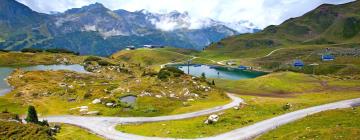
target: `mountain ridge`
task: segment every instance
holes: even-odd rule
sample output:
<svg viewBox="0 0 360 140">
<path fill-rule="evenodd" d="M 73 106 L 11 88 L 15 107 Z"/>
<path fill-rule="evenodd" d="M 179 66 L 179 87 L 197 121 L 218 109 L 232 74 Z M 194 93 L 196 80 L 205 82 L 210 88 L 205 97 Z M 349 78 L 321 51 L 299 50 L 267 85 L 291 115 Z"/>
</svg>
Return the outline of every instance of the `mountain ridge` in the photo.
<svg viewBox="0 0 360 140">
<path fill-rule="evenodd" d="M 220 22 L 214 21 L 212 25 L 199 28 L 191 28 L 189 19 L 192 18 L 186 13 L 172 12 L 164 14 L 151 13 L 147 11 L 139 11 L 131 12 L 124 10 L 110 10 L 100 3 L 95 3 L 79 8 L 70 9 L 62 13 L 48 14 L 37 13 L 26 6 L 13 0 L 0 0 L 8 2 L 8 4 L 1 3 L 2 9 L 11 8 L 13 11 L 20 10 L 19 15 L 30 15 L 22 19 L 37 19 L 33 22 L 26 20 L 17 20 L 13 21 L 0 15 L 0 29 L 6 32 L 0 33 L 0 38 L 5 41 L 0 42 L 0 49 L 13 50 L 19 50 L 30 47 L 39 48 L 62 48 L 67 49 L 84 54 L 88 54 L 106 56 L 131 45 L 140 46 L 147 44 L 158 44 L 190 49 L 195 49 L 200 50 L 212 42 L 216 42 L 223 38 L 240 33 Z M 181 27 L 168 30 L 162 30 L 161 26 L 166 26 L 174 24 L 174 27 Z M 16 21 L 25 21 L 21 24 L 11 24 Z M 6 25 L 6 23 L 14 25 L 13 30 Z M 27 9 L 27 11 L 21 11 L 19 8 Z M 166 19 L 164 22 L 162 19 Z"/>
</svg>

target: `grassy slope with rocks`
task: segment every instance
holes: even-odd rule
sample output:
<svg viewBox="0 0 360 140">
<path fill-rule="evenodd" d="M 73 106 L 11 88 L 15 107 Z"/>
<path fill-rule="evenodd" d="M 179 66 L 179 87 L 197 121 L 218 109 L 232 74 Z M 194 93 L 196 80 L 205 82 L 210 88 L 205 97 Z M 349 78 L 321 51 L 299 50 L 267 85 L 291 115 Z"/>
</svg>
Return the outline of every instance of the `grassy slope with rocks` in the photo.
<svg viewBox="0 0 360 140">
<path fill-rule="evenodd" d="M 243 57 L 242 53 L 247 55 L 251 54 L 255 55 L 251 57 L 261 56 L 279 47 L 291 47 L 295 45 L 312 44 L 312 45 L 327 44 L 352 43 L 359 43 L 360 34 L 358 34 L 359 30 L 354 30 L 360 27 L 360 16 L 359 11 L 360 1 L 356 1 L 340 5 L 333 5 L 325 4 L 320 6 L 314 10 L 300 17 L 290 19 L 278 26 L 270 26 L 266 28 L 261 32 L 253 34 L 248 34 L 230 37 L 212 45 L 206 50 L 210 53 L 222 54 L 221 56 L 229 56 L 235 58 Z M 259 53 L 250 53 L 257 51 Z"/>
<path fill-rule="evenodd" d="M 324 112 L 316 114 L 286 125 L 282 126 L 259 137 L 257 139 L 261 140 L 276 139 L 280 140 L 295 139 L 360 139 L 360 123 L 359 119 L 360 115 L 360 107 L 349 109 L 342 109 Z"/>
<path fill-rule="evenodd" d="M 358 63 L 360 52 L 359 53 L 360 27 L 360 1 L 355 1 L 346 4 L 338 5 L 334 5 L 324 4 L 302 16 L 297 18 L 292 18 L 277 26 L 270 26 L 266 28 L 261 32 L 253 34 L 247 34 L 226 38 L 219 42 L 211 44 L 205 51 L 200 54 L 204 57 L 214 59 L 218 61 L 233 59 L 239 65 L 248 65 L 263 70 L 293 69 L 288 67 L 294 59 L 304 59 L 306 64 L 310 64 L 314 62 L 321 62 L 320 55 L 325 53 L 326 48 L 330 48 L 330 53 L 336 56 L 336 61 L 332 62 L 322 63 L 318 74 L 349 73 L 360 73 L 360 68 Z M 297 71 L 308 73 L 312 72 L 311 67 L 306 70 L 299 70 Z M 271 52 L 282 48 L 269 57 L 263 57 Z"/>
<path fill-rule="evenodd" d="M 37 139 L 44 140 L 48 140 L 55 139 L 50 135 L 50 131 L 48 127 L 46 127 L 31 123 L 25 124 L 19 122 L 14 120 L 18 120 L 18 116 L 14 114 L 8 112 L 3 111 L 0 115 L 0 139 L 16 139 L 31 140 L 35 138 Z"/>
<path fill-rule="evenodd" d="M 79 109 L 74 108 L 81 106 L 89 106 L 89 111 L 100 111 L 100 115 L 113 116 L 152 116 L 183 113 L 187 112 L 216 106 L 228 103 L 229 99 L 225 96 L 224 92 L 210 86 L 207 82 L 196 79 L 192 79 L 192 77 L 187 75 L 181 75 L 170 77 L 160 80 L 156 71 L 136 64 L 121 62 L 111 59 L 96 57 L 74 56 L 76 60 L 85 60 L 85 67 L 95 73 L 90 74 L 84 73 L 77 73 L 69 71 L 24 71 L 18 70 L 14 71 L 8 81 L 15 89 L 5 96 L 0 98 L 3 101 L 0 108 L 7 108 L 12 111 L 22 114 L 24 111 L 22 107 L 33 103 L 38 108 L 40 115 L 59 114 L 80 114 Z M 135 105 L 130 105 L 119 102 L 118 98 L 128 95 L 133 95 L 138 96 Z M 34 64 L 38 64 L 48 57 L 34 57 L 37 59 L 23 59 L 17 62 L 20 66 L 29 62 Z M 88 104 L 96 99 L 101 99 L 102 104 Z M 10 52 L 10 57 L 21 55 L 22 57 L 29 55 L 26 53 L 20 53 L 16 55 Z M 105 103 L 115 103 L 116 107 L 106 107 Z M 39 56 L 46 55 L 40 52 Z"/>
<path fill-rule="evenodd" d="M 63 60 L 65 57 L 70 63 L 77 64 L 81 64 L 86 57 L 84 56 L 78 56 L 70 54 L 56 53 L 29 53 L 11 52 L 0 52 L 0 66 L 22 66 L 37 65 L 41 65 L 60 64 L 58 60 Z"/>
<path fill-rule="evenodd" d="M 222 133 L 255 123 L 265 119 L 271 118 L 285 113 L 317 105 L 348 99 L 356 98 L 360 97 L 360 91 L 359 87 L 360 79 L 349 79 L 345 77 L 314 76 L 290 72 L 284 72 L 271 74 L 264 77 L 260 77 L 253 79 L 234 81 L 228 80 L 216 81 L 218 87 L 223 89 L 240 95 L 248 105 L 239 110 L 230 109 L 221 114 L 219 122 L 212 125 L 207 125 L 203 123 L 207 116 L 204 116 L 191 119 L 150 123 L 138 124 L 119 125 L 117 129 L 124 132 L 138 134 L 148 136 L 171 137 L 180 138 L 194 138 L 210 136 Z M 288 102 L 293 106 L 289 109 L 284 109 L 284 107 Z M 155 128 L 153 127 L 160 128 L 155 131 L 150 128 Z M 144 131 L 146 130 L 151 130 L 153 131 Z"/>
</svg>

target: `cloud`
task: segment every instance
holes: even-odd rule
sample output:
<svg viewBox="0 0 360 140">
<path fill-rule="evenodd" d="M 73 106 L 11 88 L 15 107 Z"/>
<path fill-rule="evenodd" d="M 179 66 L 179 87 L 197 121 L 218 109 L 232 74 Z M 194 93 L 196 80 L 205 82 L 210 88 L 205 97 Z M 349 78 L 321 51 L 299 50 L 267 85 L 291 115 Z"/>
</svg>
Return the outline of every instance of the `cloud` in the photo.
<svg viewBox="0 0 360 140">
<path fill-rule="evenodd" d="M 194 17 L 194 21 L 205 18 L 210 18 L 225 22 L 235 22 L 245 20 L 247 20 L 262 28 L 273 24 L 277 25 L 290 18 L 300 16 L 324 3 L 339 4 L 349 2 L 354 0 L 53 0 L 49 1 L 41 0 L 17 0 L 20 2 L 30 7 L 34 10 L 40 12 L 48 13 L 52 11 L 58 11 L 62 12 L 71 8 L 78 8 L 93 3 L 98 2 L 103 4 L 108 8 L 113 10 L 120 9 L 124 9 L 130 11 L 135 11 L 145 9 L 151 12 L 164 13 L 176 10 L 182 12 L 187 11 L 191 17 Z M 169 26 L 165 28 L 173 28 L 174 24 L 167 25 L 165 21 L 159 26 Z"/>
</svg>

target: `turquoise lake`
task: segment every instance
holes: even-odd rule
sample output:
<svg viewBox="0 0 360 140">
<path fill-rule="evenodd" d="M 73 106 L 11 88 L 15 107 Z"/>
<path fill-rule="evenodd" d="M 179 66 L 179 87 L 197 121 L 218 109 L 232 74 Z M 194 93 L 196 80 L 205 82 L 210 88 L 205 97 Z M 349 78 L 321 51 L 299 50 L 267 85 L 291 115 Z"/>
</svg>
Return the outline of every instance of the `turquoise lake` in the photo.
<svg viewBox="0 0 360 140">
<path fill-rule="evenodd" d="M 190 66 L 184 65 L 173 65 L 186 73 L 188 73 L 188 71 L 190 75 L 197 76 L 197 77 L 201 76 L 202 73 L 205 73 L 206 77 L 211 78 L 216 78 L 234 80 L 238 80 L 245 79 L 254 78 L 265 75 L 268 73 L 255 71 L 242 70 L 235 68 L 222 67 L 218 66 L 198 65 L 188 65 Z"/>
</svg>

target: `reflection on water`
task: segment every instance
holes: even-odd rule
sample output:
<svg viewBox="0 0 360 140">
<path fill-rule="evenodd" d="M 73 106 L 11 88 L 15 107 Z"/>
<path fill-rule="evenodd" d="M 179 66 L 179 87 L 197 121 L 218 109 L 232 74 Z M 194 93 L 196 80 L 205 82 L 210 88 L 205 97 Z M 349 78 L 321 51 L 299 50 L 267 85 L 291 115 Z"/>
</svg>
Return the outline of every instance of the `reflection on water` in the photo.
<svg viewBox="0 0 360 140">
<path fill-rule="evenodd" d="M 267 74 L 263 72 L 251 71 L 246 71 L 234 68 L 221 67 L 217 66 L 199 65 L 190 65 L 189 67 L 186 65 L 177 65 L 175 66 L 186 73 L 189 71 L 190 75 L 199 76 L 201 76 L 202 73 L 205 73 L 206 77 L 211 78 L 217 78 L 234 80 L 247 79 L 251 78 L 255 78 Z"/>
</svg>

